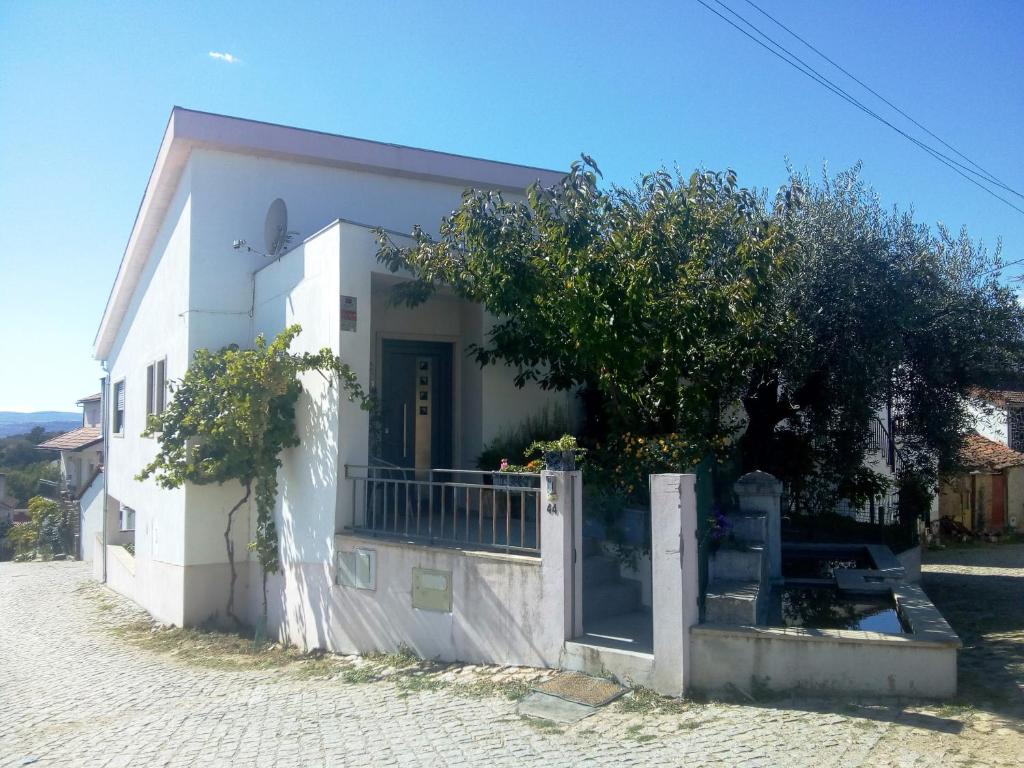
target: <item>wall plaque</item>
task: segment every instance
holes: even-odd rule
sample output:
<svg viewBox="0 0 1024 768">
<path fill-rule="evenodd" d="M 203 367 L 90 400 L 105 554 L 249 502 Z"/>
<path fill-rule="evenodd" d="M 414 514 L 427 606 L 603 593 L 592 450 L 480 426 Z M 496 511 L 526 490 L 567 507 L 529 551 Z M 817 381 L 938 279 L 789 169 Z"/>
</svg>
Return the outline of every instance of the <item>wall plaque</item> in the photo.
<svg viewBox="0 0 1024 768">
<path fill-rule="evenodd" d="M 342 295 L 340 299 L 340 330 L 354 332 L 357 330 L 357 297 Z"/>
</svg>

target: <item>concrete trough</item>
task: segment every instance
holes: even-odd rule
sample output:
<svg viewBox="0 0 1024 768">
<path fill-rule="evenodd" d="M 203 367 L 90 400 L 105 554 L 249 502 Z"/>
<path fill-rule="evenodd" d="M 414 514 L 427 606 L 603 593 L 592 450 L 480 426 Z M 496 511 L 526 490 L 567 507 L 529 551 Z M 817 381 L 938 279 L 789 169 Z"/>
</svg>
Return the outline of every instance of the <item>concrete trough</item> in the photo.
<svg viewBox="0 0 1024 768">
<path fill-rule="evenodd" d="M 957 654 L 961 641 L 918 585 L 890 584 L 897 607 L 910 631 L 901 635 L 852 630 L 702 624 L 691 628 L 692 658 L 692 689 L 708 693 L 721 692 L 733 687 L 755 696 L 759 691 L 898 696 L 942 699 L 955 696 L 957 679 Z"/>
</svg>

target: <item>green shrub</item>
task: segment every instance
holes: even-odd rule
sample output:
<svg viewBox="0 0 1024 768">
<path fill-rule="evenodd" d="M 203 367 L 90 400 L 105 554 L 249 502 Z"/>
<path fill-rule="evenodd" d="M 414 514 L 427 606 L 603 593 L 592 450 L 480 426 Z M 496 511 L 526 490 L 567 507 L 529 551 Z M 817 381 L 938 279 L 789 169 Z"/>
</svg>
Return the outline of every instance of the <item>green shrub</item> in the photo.
<svg viewBox="0 0 1024 768">
<path fill-rule="evenodd" d="M 515 464 L 523 459 L 528 448 L 537 441 L 553 440 L 572 431 L 569 417 L 565 410 L 548 404 L 541 410 L 527 418 L 517 427 L 506 430 L 485 446 L 477 461 L 477 468 L 486 471 L 498 471 L 503 458 Z"/>
</svg>

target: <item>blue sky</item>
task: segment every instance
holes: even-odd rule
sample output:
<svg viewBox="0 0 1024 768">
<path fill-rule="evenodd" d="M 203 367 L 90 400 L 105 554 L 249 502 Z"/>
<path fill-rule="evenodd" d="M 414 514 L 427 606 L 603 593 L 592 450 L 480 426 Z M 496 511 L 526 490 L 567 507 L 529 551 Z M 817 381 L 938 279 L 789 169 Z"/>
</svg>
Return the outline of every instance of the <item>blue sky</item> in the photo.
<svg viewBox="0 0 1024 768">
<path fill-rule="evenodd" d="M 785 179 L 786 161 L 817 174 L 824 163 L 836 171 L 863 160 L 865 176 L 887 203 L 914 207 L 921 221 L 967 227 L 990 244 L 1002 236 L 1007 259 L 1024 258 L 1024 216 L 978 190 L 918 149 L 777 60 L 692 0 L 656 3 L 578 2 L 375 2 L 322 4 L 122 3 L 0 2 L 0 299 L 6 326 L 0 334 L 0 410 L 73 409 L 76 398 L 96 391 L 101 370 L 91 358 L 92 341 L 172 104 L 397 143 L 562 169 L 583 150 L 596 157 L 609 180 L 625 182 L 660 165 L 736 169 L 744 185 L 776 189 Z M 1016 188 L 1024 188 L 1024 4 L 1017 2 L 883 1 L 838 3 L 762 0 L 761 5 L 966 154 Z M 732 7 L 765 24 L 743 0 L 727 0 Z M 770 30 L 826 69 L 778 29 Z"/>
</svg>

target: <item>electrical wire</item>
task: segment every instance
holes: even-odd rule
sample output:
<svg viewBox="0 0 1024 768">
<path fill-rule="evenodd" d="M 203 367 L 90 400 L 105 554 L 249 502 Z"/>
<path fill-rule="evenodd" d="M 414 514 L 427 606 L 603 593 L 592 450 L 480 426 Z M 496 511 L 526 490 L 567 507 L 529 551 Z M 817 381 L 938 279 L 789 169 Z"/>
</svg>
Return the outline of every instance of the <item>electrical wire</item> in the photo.
<svg viewBox="0 0 1024 768">
<path fill-rule="evenodd" d="M 749 5 L 811 50 L 884 103 L 976 169 L 990 182 L 1019 197 L 1024 198 L 1024 194 L 1010 187 L 993 174 L 951 145 L 913 117 L 815 46 L 796 32 L 766 11 L 751 0 L 743 0 Z"/>
<path fill-rule="evenodd" d="M 882 123 L 910 141 L 968 181 L 1023 215 L 1024 210 L 966 173 L 980 174 L 921 141 L 903 130 L 872 110 L 812 67 L 743 17 L 720 0 L 715 1 L 775 47 L 771 47 L 757 38 L 702 0 L 696 0 L 699 4 L 776 57 L 785 62 L 866 114 Z"/>
</svg>

